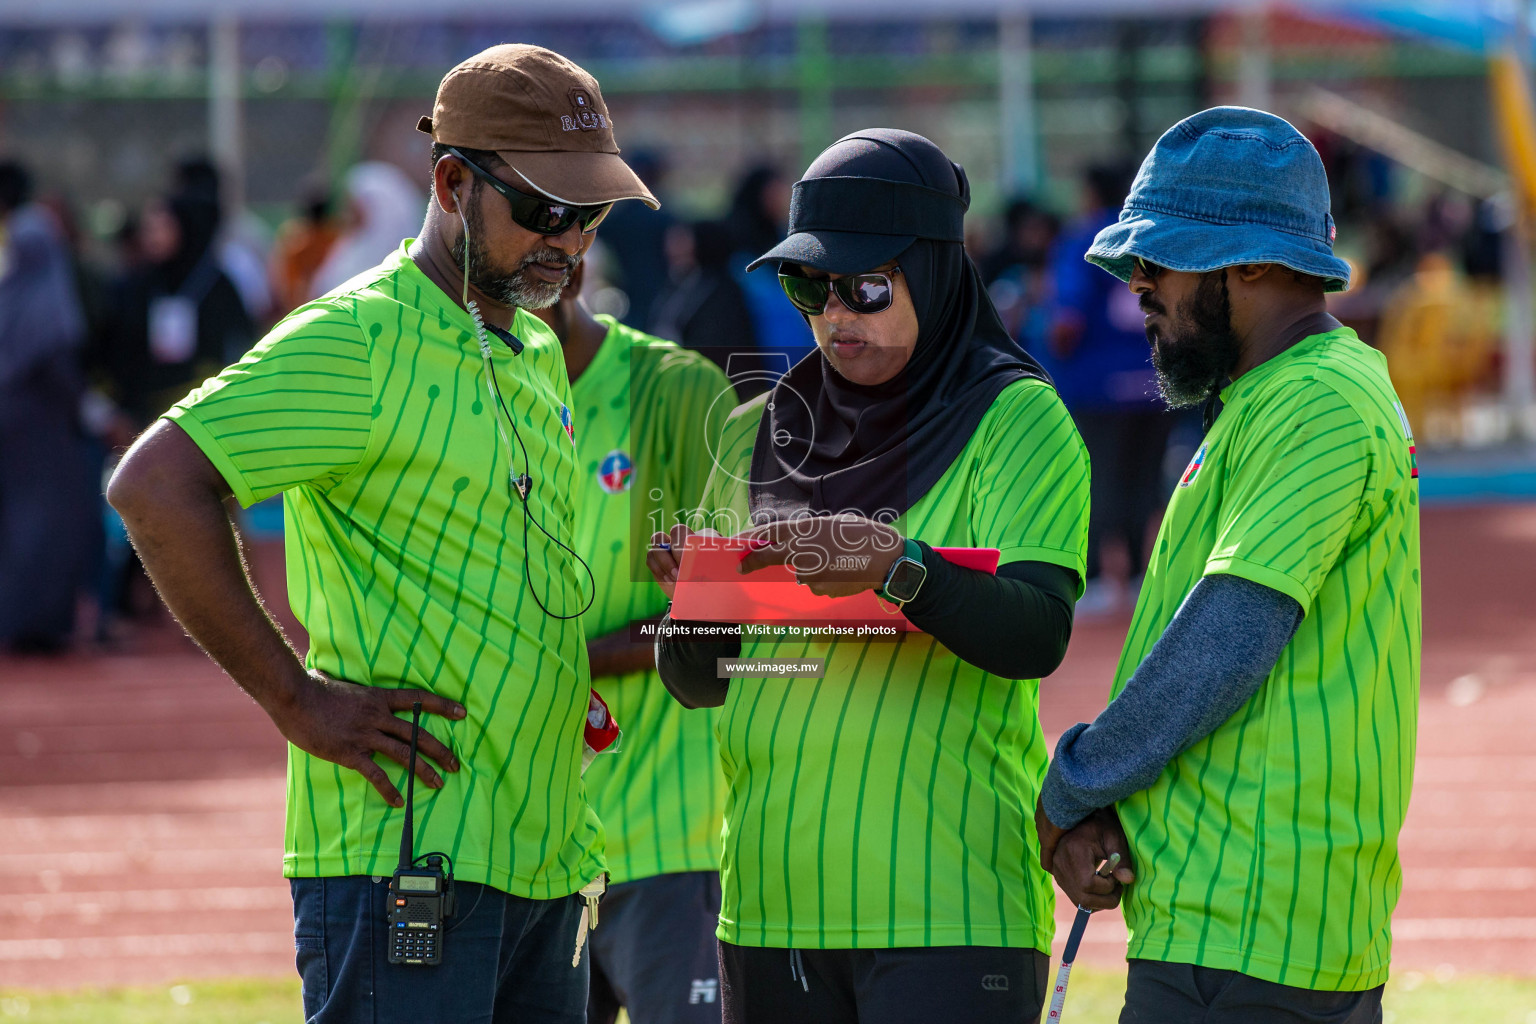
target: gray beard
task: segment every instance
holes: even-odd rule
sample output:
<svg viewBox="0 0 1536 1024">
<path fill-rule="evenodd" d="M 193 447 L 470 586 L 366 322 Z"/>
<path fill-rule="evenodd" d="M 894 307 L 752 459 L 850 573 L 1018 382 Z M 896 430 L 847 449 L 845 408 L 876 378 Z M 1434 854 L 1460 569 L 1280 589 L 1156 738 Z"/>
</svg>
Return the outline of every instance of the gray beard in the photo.
<svg viewBox="0 0 1536 1024">
<path fill-rule="evenodd" d="M 547 246 L 541 246 L 520 260 L 518 269 L 508 276 L 490 268 L 488 258 L 478 238 L 472 237 L 468 250 L 469 282 L 484 295 L 505 306 L 530 310 L 546 309 L 557 303 L 574 267 L 580 262 L 581 256 L 572 256 Z M 560 282 L 549 283 L 534 280 L 529 273 L 529 266 L 540 261 L 567 263 L 567 272 Z M 462 269 L 465 259 L 465 242 L 462 235 L 451 250 L 452 258 Z"/>
</svg>

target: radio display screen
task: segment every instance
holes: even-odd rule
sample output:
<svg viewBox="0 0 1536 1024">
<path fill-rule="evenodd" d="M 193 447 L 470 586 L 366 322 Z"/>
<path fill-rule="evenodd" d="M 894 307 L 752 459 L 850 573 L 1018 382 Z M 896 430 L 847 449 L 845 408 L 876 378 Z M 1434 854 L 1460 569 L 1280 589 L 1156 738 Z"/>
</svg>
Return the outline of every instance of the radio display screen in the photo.
<svg viewBox="0 0 1536 1024">
<path fill-rule="evenodd" d="M 431 876 L 400 875 L 397 880 L 397 886 L 400 891 L 423 892 L 435 892 L 437 888 L 437 879 Z"/>
</svg>

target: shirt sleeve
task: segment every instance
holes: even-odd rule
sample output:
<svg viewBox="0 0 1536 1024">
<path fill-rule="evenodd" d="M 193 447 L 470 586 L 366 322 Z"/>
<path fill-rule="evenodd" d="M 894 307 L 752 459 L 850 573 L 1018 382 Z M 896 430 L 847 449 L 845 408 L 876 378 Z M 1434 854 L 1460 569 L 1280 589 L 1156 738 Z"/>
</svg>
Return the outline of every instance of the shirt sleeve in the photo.
<svg viewBox="0 0 1536 1024">
<path fill-rule="evenodd" d="M 373 392 L 367 343 L 353 314 L 336 304 L 319 302 L 288 317 L 239 361 L 199 387 L 165 414 L 189 435 L 220 472 L 244 507 L 303 483 L 327 490 L 356 467 L 366 453 L 372 422 Z"/>
<path fill-rule="evenodd" d="M 709 449 L 707 471 L 695 515 L 690 516 L 689 526 L 696 531 L 701 525 L 728 537 L 750 528 L 750 515 L 746 494 L 753 450 L 767 398 L 761 397 L 731 410 Z"/>
<path fill-rule="evenodd" d="M 1052 824 L 1068 829 L 1101 807 L 1106 807 L 1154 784 L 1172 759 L 1217 729 L 1250 700 L 1271 672 L 1301 620 L 1301 610 L 1292 599 L 1270 588 L 1228 575 L 1215 575 L 1200 580 L 1124 688 L 1092 724 L 1078 723 L 1062 735 L 1042 789 L 1041 801 Z"/>
<path fill-rule="evenodd" d="M 972 506 L 972 530 L 979 546 L 1000 548 L 1000 564 L 1023 561 L 1047 562 L 1075 571 L 1080 581 L 1085 577 L 1089 488 L 1089 458 L 1074 424 L 1054 388 L 1028 381 L 1006 389 L 997 401 L 1006 404 L 988 429 L 981 462 L 975 473 L 976 491 Z"/>
<path fill-rule="evenodd" d="M 1224 484 L 1215 543 L 1204 569 L 1204 575 L 1227 574 L 1241 577 L 1291 596 L 1307 611 L 1347 541 L 1366 504 L 1375 457 L 1370 431 L 1360 415 L 1339 393 L 1323 382 L 1306 380 L 1279 386 L 1241 426 L 1228 455 L 1230 471 Z"/>
</svg>

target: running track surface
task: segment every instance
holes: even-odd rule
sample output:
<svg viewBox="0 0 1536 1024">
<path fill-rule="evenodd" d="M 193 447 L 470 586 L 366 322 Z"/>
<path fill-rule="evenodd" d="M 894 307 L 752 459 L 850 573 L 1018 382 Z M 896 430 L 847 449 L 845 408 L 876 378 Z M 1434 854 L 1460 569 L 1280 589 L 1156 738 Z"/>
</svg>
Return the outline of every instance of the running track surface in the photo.
<svg viewBox="0 0 1536 1024">
<path fill-rule="evenodd" d="M 280 869 L 285 749 L 270 721 L 191 645 L 167 629 L 139 640 L 132 653 L 42 661 L 0 661 L 0 986 L 55 987 L 152 983 L 207 976 L 292 976 L 291 903 Z M 1536 867 L 1525 852 L 1536 847 L 1536 733 L 1536 504 L 1430 508 L 1424 516 L 1425 647 L 1416 787 L 1402 841 L 1406 888 L 1395 918 L 1395 970 L 1536 974 Z M 1101 708 L 1127 623 L 1080 624 L 1065 665 L 1043 687 L 1042 714 L 1049 737 Z M 1094 916 L 1083 961 L 1113 965 L 1123 960 L 1124 927 L 1115 912 Z M 281 595 L 281 551 L 270 547 L 257 553 L 258 578 L 268 595 Z"/>
</svg>

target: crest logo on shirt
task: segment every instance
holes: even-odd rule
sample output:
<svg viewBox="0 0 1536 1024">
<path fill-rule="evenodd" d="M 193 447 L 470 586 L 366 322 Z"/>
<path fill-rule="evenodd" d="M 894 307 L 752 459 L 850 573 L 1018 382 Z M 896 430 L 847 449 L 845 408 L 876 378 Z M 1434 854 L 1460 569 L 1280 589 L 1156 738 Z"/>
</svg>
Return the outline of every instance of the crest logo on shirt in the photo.
<svg viewBox="0 0 1536 1024">
<path fill-rule="evenodd" d="M 1192 484 L 1202 469 L 1208 455 L 1208 444 L 1202 444 L 1193 457 L 1179 483 L 1179 487 L 1186 487 Z"/>
<path fill-rule="evenodd" d="M 560 407 L 560 417 L 562 425 L 570 440 L 574 445 L 574 429 L 572 417 L 568 407 L 563 404 Z"/>
<path fill-rule="evenodd" d="M 599 464 L 597 476 L 601 487 L 606 493 L 615 494 L 629 490 L 633 481 L 633 461 L 624 451 L 615 449 L 606 454 Z"/>
</svg>

